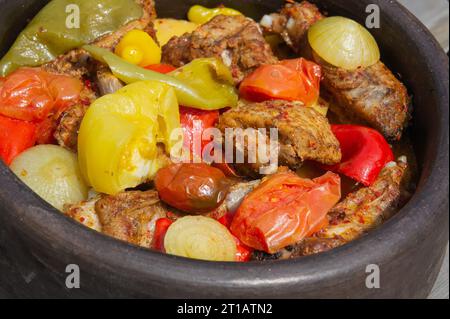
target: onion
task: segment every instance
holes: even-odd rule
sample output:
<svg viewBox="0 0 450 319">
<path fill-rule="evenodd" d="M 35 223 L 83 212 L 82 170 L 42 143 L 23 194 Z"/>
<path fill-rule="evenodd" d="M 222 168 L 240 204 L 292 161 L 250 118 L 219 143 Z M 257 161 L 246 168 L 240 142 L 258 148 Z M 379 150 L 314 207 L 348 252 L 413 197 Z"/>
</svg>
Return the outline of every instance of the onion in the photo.
<svg viewBox="0 0 450 319">
<path fill-rule="evenodd" d="M 356 22 L 350 19 L 342 17 L 331 17 L 319 21 L 310 28 L 308 36 L 310 46 L 319 57 L 331 65 L 348 70 L 354 70 L 360 67 L 368 67 L 373 65 L 380 60 L 380 51 L 376 41 L 369 31 Z"/>
<path fill-rule="evenodd" d="M 235 239 L 226 227 L 221 224 L 214 219 L 201 216 L 187 216 L 176 221 L 169 229 L 165 238 L 165 249 L 168 254 L 189 258 L 211 261 L 235 261 L 237 249 Z"/>
<path fill-rule="evenodd" d="M 52 145 L 42 145 L 31 148 L 20 155 L 13 161 L 11 167 L 12 171 L 28 186 L 41 197 L 56 208 L 63 212 L 64 204 L 75 204 L 87 199 L 88 189 L 81 177 L 76 155 L 69 151 L 61 147 Z"/>
</svg>

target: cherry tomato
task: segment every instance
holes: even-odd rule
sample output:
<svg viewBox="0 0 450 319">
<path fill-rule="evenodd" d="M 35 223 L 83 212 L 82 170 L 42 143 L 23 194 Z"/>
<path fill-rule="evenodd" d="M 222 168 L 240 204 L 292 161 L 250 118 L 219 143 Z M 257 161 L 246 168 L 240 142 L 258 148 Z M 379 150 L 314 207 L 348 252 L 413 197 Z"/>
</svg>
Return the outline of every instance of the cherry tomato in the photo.
<svg viewBox="0 0 450 319">
<path fill-rule="evenodd" d="M 321 66 L 301 58 L 293 60 L 286 60 L 274 65 L 266 65 L 262 66 L 244 80 L 240 87 L 240 93 L 242 98 L 255 102 L 261 102 L 269 100 L 278 100 L 299 101 L 303 102 L 306 106 L 313 106 L 318 100 L 320 92 L 320 83 L 322 75 Z"/>
<path fill-rule="evenodd" d="M 246 245 L 258 250 L 273 254 L 285 247 L 292 245 L 318 231 L 326 225 L 327 214 L 338 202 L 341 196 L 340 177 L 332 173 L 328 173 L 321 177 L 313 180 L 303 179 L 292 172 L 283 172 L 270 177 L 259 186 L 255 191 L 248 195 L 236 213 L 231 226 L 231 232 Z"/>
<path fill-rule="evenodd" d="M 161 199 L 168 204 L 184 212 L 197 214 L 209 212 L 219 207 L 224 200 L 230 188 L 230 182 L 220 170 L 205 164 L 175 164 L 160 170 L 157 175 L 155 180 L 155 184 Z"/>
</svg>

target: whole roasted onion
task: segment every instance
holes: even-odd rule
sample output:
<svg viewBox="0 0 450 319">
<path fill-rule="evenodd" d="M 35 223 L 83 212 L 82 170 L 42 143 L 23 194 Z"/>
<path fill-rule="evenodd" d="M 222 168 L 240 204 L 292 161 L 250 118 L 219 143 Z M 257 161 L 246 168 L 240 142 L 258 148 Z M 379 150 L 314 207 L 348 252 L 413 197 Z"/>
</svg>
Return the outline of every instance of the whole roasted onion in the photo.
<svg viewBox="0 0 450 319">
<path fill-rule="evenodd" d="M 330 17 L 319 21 L 310 28 L 308 35 L 309 44 L 313 50 L 321 59 L 334 66 L 349 70 L 354 70 L 360 67 L 368 67 L 373 65 L 380 60 L 380 51 L 376 41 L 369 31 L 361 25 L 353 20 L 342 17 Z"/>
</svg>

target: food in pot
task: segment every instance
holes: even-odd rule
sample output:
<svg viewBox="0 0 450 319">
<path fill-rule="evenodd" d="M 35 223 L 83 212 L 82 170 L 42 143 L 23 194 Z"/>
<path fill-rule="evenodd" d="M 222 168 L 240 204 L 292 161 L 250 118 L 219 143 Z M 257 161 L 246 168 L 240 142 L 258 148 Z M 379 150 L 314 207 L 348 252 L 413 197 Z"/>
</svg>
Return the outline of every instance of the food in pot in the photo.
<svg viewBox="0 0 450 319">
<path fill-rule="evenodd" d="M 268 43 L 266 42 L 258 25 L 252 20 L 243 16 L 229 16 L 219 15 L 193 32 L 173 39 L 163 47 L 163 62 L 172 65 L 176 67 L 180 67 L 196 59 L 214 57 L 221 59 L 226 66 L 230 68 L 236 84 L 240 83 L 246 76 L 262 65 L 276 63 L 277 59 L 274 55 Z"/>
<path fill-rule="evenodd" d="M 62 212 L 66 204 L 73 204 L 87 199 L 88 189 L 82 177 L 78 164 L 77 158 L 75 154 L 58 146 L 52 145 L 40 145 L 29 149 L 15 158 L 11 165 L 11 169 L 24 183 L 45 200 Z"/>
<path fill-rule="evenodd" d="M 410 99 L 406 88 L 382 62 L 379 58 L 379 51 L 375 41 L 372 37 L 363 27 L 348 19 L 335 17 L 331 20 L 327 19 L 320 12 L 316 6 L 305 1 L 301 3 L 288 4 L 279 14 L 274 14 L 263 19 L 262 23 L 271 32 L 281 34 L 290 46 L 297 52 L 312 59 L 322 66 L 324 78 L 322 82 L 324 88 L 335 101 L 331 109 L 338 116 L 340 121 L 347 124 L 358 124 L 371 126 L 379 131 L 387 138 L 391 140 L 400 140 L 410 118 Z M 340 61 L 335 60 L 338 56 Z"/>
<path fill-rule="evenodd" d="M 153 0 L 110 0 L 70 1 L 83 9 L 82 29 L 69 31 L 60 25 L 64 19 L 53 13 L 68 1 L 52 0 L 32 21 L 0 63 L 0 157 L 26 185 L 67 216 L 95 231 L 144 248 L 181 257 L 213 261 L 243 262 L 294 258 L 324 252 L 356 240 L 394 215 L 408 199 L 414 186 L 415 157 L 403 135 L 410 118 L 410 99 L 406 88 L 384 64 L 376 41 L 363 26 L 345 17 L 325 17 L 316 5 L 305 1 L 298 3 L 291 1 L 279 12 L 266 15 L 259 24 L 233 8 L 193 6 L 186 16 L 190 21 L 157 17 Z"/>
</svg>

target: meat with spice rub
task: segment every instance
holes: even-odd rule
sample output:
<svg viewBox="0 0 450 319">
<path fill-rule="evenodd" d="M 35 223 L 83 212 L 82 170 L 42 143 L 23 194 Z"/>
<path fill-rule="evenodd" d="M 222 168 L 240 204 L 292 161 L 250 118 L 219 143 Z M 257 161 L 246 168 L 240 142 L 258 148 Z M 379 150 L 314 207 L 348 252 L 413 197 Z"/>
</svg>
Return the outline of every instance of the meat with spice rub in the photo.
<svg viewBox="0 0 450 319">
<path fill-rule="evenodd" d="M 172 38 L 170 42 L 163 47 L 163 62 L 179 68 L 195 59 L 215 57 L 221 58 L 224 63 L 231 68 L 232 74 L 237 84 L 241 82 L 245 76 L 249 74 L 262 65 L 275 63 L 278 62 L 269 45 L 265 40 L 258 24 L 251 19 L 241 16 L 226 16 L 222 15 L 214 18 L 209 22 L 203 25 L 193 32 L 179 37 Z"/>
</svg>

